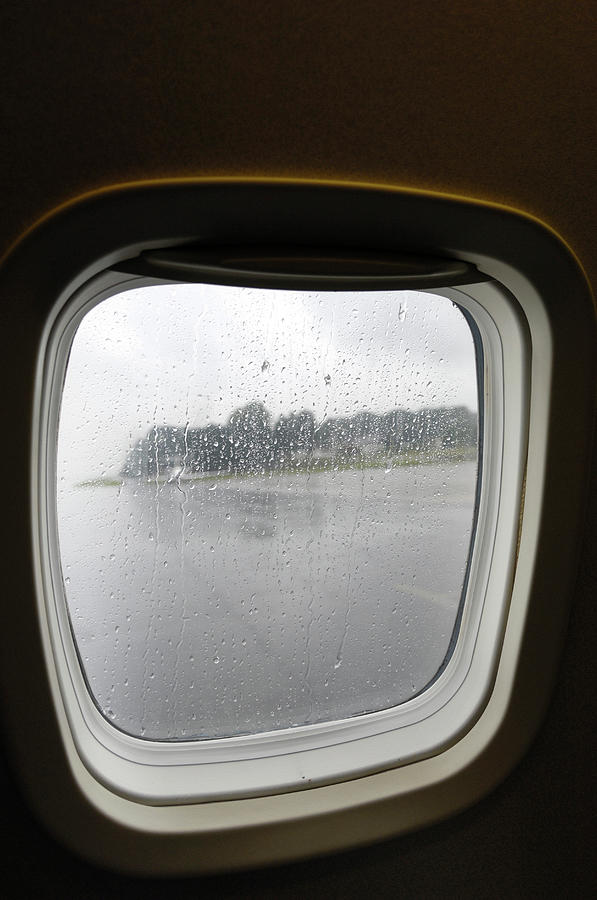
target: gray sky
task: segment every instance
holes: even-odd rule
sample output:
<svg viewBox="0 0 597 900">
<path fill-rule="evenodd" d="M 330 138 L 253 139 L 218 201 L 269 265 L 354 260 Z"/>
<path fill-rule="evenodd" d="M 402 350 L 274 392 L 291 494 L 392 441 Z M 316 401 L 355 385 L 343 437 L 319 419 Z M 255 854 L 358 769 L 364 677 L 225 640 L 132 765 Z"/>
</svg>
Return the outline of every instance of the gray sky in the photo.
<svg viewBox="0 0 597 900">
<path fill-rule="evenodd" d="M 118 473 L 129 447 L 154 424 L 199 426 L 226 420 L 233 409 L 254 400 L 263 401 L 274 419 L 282 412 L 311 408 L 319 421 L 326 416 L 349 415 L 365 409 L 381 412 L 399 407 L 415 410 L 424 406 L 463 405 L 476 410 L 476 375 L 472 337 L 462 313 L 446 298 L 415 292 L 324 293 L 269 290 L 207 285 L 169 285 L 140 288 L 113 296 L 88 313 L 75 336 L 68 365 L 61 412 L 58 455 L 58 475 L 67 483 Z"/>
</svg>

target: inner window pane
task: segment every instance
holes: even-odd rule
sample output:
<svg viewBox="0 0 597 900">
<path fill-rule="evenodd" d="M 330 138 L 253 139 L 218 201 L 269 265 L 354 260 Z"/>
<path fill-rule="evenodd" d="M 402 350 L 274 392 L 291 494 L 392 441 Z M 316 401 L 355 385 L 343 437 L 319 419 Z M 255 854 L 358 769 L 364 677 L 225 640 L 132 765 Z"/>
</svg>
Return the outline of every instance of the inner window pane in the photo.
<svg viewBox="0 0 597 900">
<path fill-rule="evenodd" d="M 472 333 L 462 312 L 447 298 L 419 292 L 302 292 L 201 285 L 161 285 L 126 291 L 100 303 L 83 318 L 72 343 L 62 396 L 57 457 L 57 517 L 62 571 L 72 630 L 89 689 L 102 713 L 123 731 L 150 739 L 179 740 L 218 738 L 348 718 L 400 704 L 422 691 L 439 672 L 453 643 L 473 530 L 478 461 L 476 360 Z"/>
</svg>

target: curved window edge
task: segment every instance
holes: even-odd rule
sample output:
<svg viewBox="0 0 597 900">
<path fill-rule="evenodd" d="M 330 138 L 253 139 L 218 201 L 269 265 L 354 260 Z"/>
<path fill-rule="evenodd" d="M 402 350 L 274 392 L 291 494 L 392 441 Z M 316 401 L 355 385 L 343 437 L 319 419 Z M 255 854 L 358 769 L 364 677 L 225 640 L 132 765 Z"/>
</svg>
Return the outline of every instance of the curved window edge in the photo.
<svg viewBox="0 0 597 900">
<path fill-rule="evenodd" d="M 167 744 L 126 735 L 104 719 L 89 693 L 72 636 L 57 553 L 54 487 L 54 450 L 61 389 L 71 336 L 89 308 L 115 292 L 139 286 L 136 280 L 123 284 L 109 272 L 73 298 L 58 318 L 45 355 L 49 390 L 41 399 L 43 452 L 40 470 L 41 523 L 48 523 L 40 532 L 41 574 L 54 658 L 72 734 L 82 759 L 102 782 L 120 794 L 148 804 L 167 804 L 265 795 L 340 780 L 425 758 L 454 743 L 480 712 L 489 693 L 495 669 L 495 634 L 501 631 L 514 552 L 511 523 L 517 519 L 527 434 L 519 430 L 524 391 L 518 397 L 514 384 L 523 382 L 523 336 L 516 320 L 511 317 L 508 299 L 494 286 L 484 282 L 461 289 L 439 290 L 474 316 L 483 334 L 485 405 L 491 413 L 485 417 L 486 464 L 496 475 L 481 489 L 479 514 L 482 539 L 474 542 L 469 585 L 470 602 L 465 603 L 463 627 L 451 658 L 436 679 L 413 699 L 396 707 L 344 720 L 243 737 L 205 742 L 190 741 Z M 510 355 L 509 374 L 511 400 L 504 411 L 502 349 L 501 335 L 507 335 Z M 496 542 L 505 564 L 491 579 L 489 565 Z M 504 453 L 512 462 L 504 472 Z"/>
</svg>

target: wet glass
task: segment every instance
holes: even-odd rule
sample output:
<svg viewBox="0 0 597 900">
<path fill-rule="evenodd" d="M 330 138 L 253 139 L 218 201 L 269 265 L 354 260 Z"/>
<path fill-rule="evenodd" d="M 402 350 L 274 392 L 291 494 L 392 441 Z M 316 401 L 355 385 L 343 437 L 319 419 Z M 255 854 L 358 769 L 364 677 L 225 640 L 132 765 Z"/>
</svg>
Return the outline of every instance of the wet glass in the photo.
<svg viewBox="0 0 597 900">
<path fill-rule="evenodd" d="M 125 733 L 156 740 L 206 740 L 344 719 L 402 704 L 425 689 L 445 664 L 454 643 L 473 532 L 478 463 L 476 358 L 471 330 L 460 308 L 444 297 L 418 292 L 301 292 L 204 285 L 161 285 L 130 290 L 102 302 L 85 315 L 72 343 L 62 395 L 57 454 L 57 520 L 64 589 L 74 639 L 89 689 L 100 711 Z"/>
</svg>

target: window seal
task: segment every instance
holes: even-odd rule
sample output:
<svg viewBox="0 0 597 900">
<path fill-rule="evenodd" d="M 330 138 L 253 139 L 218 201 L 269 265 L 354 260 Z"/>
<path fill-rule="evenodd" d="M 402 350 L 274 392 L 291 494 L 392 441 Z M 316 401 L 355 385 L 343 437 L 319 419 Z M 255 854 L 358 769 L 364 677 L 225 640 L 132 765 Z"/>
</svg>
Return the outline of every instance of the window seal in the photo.
<svg viewBox="0 0 597 900">
<path fill-rule="evenodd" d="M 473 548 L 475 602 L 474 623 L 469 622 L 471 614 L 463 598 L 460 615 L 466 617 L 456 645 L 460 648 L 425 689 L 401 705 L 349 719 L 233 738 L 167 743 L 127 735 L 103 718 L 87 688 L 70 628 L 57 550 L 56 524 L 53 518 L 54 453 L 59 401 L 71 336 L 86 310 L 115 291 L 107 286 L 112 279 L 122 288 L 121 274 L 107 274 L 80 291 L 64 309 L 48 342 L 47 361 L 53 368 L 53 398 L 48 397 L 51 413 L 46 432 L 48 469 L 43 475 L 48 493 L 47 520 L 49 533 L 41 536 L 40 545 L 52 550 L 43 569 L 53 574 L 44 594 L 55 601 L 48 610 L 49 622 L 58 621 L 59 635 L 54 625 L 54 648 L 63 690 L 73 695 L 67 705 L 73 736 L 89 770 L 118 793 L 152 805 L 274 794 L 316 784 L 330 783 L 434 755 L 457 741 L 481 711 L 490 691 L 497 654 L 476 650 L 489 573 L 487 565 L 479 567 L 479 559 L 489 555 L 500 503 L 502 474 L 492 483 L 493 498 L 485 497 L 482 504 L 484 544 Z M 485 280 L 474 288 L 432 290 L 475 312 L 476 319 L 484 318 L 485 398 L 483 408 L 490 404 L 493 433 L 483 439 L 494 455 L 489 467 L 497 471 L 502 457 L 502 429 L 514 435 L 514 420 L 503 429 L 501 387 L 503 374 L 501 342 L 487 306 L 499 307 L 500 291 Z M 522 455 L 516 470 L 510 467 L 511 519 L 519 519 L 516 501 L 526 446 L 523 439 Z M 509 562 L 500 574 L 501 587 L 489 588 L 503 595 L 513 560 L 513 545 L 508 550 Z M 464 699 L 463 689 L 471 663 L 476 658 L 477 678 L 468 680 L 468 690 L 474 696 Z M 511 353 L 522 335 L 512 319 L 510 339 Z M 128 288 L 150 283 L 146 278 L 125 282 Z M 488 625 L 490 646 L 499 623 Z M 475 290 L 485 297 L 485 309 L 475 298 Z M 336 751 L 340 745 L 346 749 L 340 762 Z M 502 316 L 509 309 L 503 297 Z M 493 604 L 503 608 L 505 598 Z"/>
</svg>

